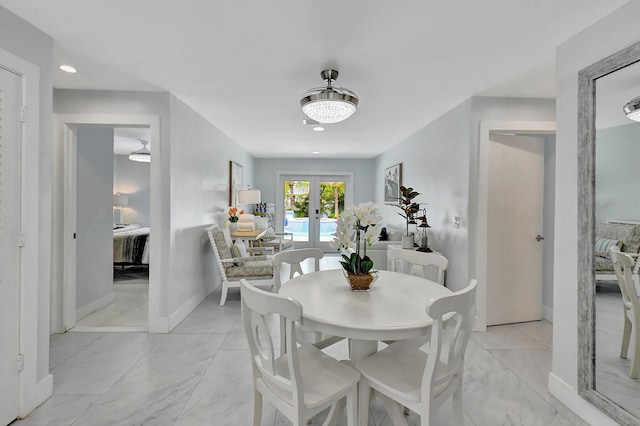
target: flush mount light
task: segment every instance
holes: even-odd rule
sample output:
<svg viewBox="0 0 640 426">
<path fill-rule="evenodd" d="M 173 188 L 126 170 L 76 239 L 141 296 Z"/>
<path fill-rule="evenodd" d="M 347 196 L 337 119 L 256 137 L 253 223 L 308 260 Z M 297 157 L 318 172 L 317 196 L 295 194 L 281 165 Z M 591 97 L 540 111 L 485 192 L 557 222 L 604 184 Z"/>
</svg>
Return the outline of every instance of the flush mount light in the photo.
<svg viewBox="0 0 640 426">
<path fill-rule="evenodd" d="M 640 122 L 640 97 L 636 97 L 623 106 L 623 110 L 627 117 L 628 118 L 634 121 Z"/>
<path fill-rule="evenodd" d="M 77 71 L 73 66 L 67 65 L 62 65 L 58 68 L 61 70 L 68 73 L 76 73 Z"/>
<path fill-rule="evenodd" d="M 312 154 L 320 154 L 320 152 L 318 151 L 313 151 Z"/>
<path fill-rule="evenodd" d="M 325 128 L 321 126 L 315 126 L 317 127 L 313 127 L 313 130 L 317 132 L 321 132 L 325 130 Z"/>
<path fill-rule="evenodd" d="M 327 124 L 340 122 L 351 116 L 356 111 L 359 100 L 356 94 L 348 89 L 332 87 L 332 81 L 336 80 L 338 76 L 338 71 L 334 70 L 323 70 L 320 75 L 327 84 L 327 88 L 318 88 L 312 89 L 304 93 L 300 103 L 303 111 L 308 117 L 321 123 Z"/>
<path fill-rule="evenodd" d="M 149 142 L 145 140 L 139 140 L 143 146 L 142 149 L 132 152 L 129 156 L 129 160 L 139 162 L 151 162 L 151 154 L 149 150 L 146 146 Z"/>
</svg>

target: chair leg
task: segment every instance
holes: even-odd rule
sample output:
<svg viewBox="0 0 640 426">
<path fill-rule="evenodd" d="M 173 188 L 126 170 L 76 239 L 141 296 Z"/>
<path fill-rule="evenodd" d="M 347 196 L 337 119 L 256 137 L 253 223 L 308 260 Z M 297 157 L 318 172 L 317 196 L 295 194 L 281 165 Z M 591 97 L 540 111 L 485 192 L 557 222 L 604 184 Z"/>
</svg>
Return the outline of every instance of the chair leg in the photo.
<svg viewBox="0 0 640 426">
<path fill-rule="evenodd" d="M 454 421 L 455 425 L 460 426 L 464 426 L 464 415 L 462 397 L 462 383 L 460 383 L 457 389 L 454 393 L 452 399 L 453 411 L 454 417 Z"/>
<path fill-rule="evenodd" d="M 630 369 L 630 377 L 633 379 L 637 379 L 640 368 L 640 347 L 637 346 L 640 344 L 640 341 L 638 339 L 634 339 L 633 358 Z"/>
<path fill-rule="evenodd" d="M 227 296 L 228 290 L 228 285 L 226 281 L 223 281 L 222 286 L 221 297 L 220 301 L 219 306 L 223 306 L 225 304 Z"/>
<path fill-rule="evenodd" d="M 632 324 L 627 317 L 625 312 L 624 322 L 623 335 L 621 349 L 620 353 L 620 357 L 626 359 L 628 354 L 628 350 L 631 334 L 632 328 Z"/>
<path fill-rule="evenodd" d="M 348 393 L 346 397 L 347 410 L 347 426 L 357 426 L 357 409 L 358 411 L 357 402 L 358 402 L 357 387 L 354 387 L 351 392 Z"/>
<path fill-rule="evenodd" d="M 363 376 L 360 380 L 358 387 L 358 426 L 367 426 L 368 422 L 369 413 L 370 389 L 364 377 Z"/>
<path fill-rule="evenodd" d="M 253 413 L 252 417 L 253 421 L 252 426 L 260 426 L 262 422 L 262 396 L 254 387 L 253 394 Z"/>
</svg>

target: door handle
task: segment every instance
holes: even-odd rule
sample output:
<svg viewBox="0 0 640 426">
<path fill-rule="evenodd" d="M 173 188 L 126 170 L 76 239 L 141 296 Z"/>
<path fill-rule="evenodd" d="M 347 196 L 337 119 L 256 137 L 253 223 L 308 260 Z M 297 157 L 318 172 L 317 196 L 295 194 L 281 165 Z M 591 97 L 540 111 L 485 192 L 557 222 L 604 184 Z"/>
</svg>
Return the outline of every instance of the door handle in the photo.
<svg viewBox="0 0 640 426">
<path fill-rule="evenodd" d="M 542 236 L 538 234 L 535 238 L 537 242 L 538 241 L 539 243 L 539 241 L 544 240 L 544 236 L 543 238 Z"/>
</svg>

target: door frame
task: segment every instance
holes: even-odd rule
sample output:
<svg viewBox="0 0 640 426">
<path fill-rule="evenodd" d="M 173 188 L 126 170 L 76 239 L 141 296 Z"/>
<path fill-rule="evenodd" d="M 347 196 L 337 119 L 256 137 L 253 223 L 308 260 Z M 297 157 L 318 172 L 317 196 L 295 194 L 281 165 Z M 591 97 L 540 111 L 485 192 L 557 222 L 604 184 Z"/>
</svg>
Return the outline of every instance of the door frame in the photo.
<svg viewBox="0 0 640 426">
<path fill-rule="evenodd" d="M 150 241 L 150 253 L 158 253 L 161 242 L 160 234 L 161 212 L 160 198 L 156 194 L 160 192 L 161 153 L 160 146 L 160 117 L 153 115 L 114 115 L 92 114 L 55 114 L 56 136 L 59 146 L 63 146 L 62 172 L 63 180 L 63 197 L 62 204 L 63 228 L 61 233 L 63 265 L 62 280 L 54 283 L 52 292 L 55 296 L 51 302 L 52 322 L 52 332 L 62 333 L 75 326 L 76 322 L 76 241 L 73 237 L 76 227 L 77 194 L 76 190 L 77 152 L 76 128 L 80 125 L 97 125 L 113 127 L 149 127 L 150 137 L 158 148 L 154 152 L 154 159 L 151 163 L 150 194 L 150 226 L 155 234 Z M 149 267 L 149 279 L 148 332 L 167 332 L 158 328 L 162 322 L 160 315 L 161 294 L 161 278 L 160 262 L 150 262 Z"/>
<path fill-rule="evenodd" d="M 490 133 L 495 132 L 542 134 L 556 134 L 556 122 L 552 121 L 481 121 L 480 126 L 478 154 L 477 209 L 475 238 L 476 236 L 476 274 L 478 282 L 477 302 L 477 317 L 473 330 L 480 331 L 485 331 L 487 326 L 487 248 L 488 192 L 488 169 L 489 159 Z"/>
<path fill-rule="evenodd" d="M 53 378 L 49 371 L 49 313 L 47 309 L 49 305 L 49 280 L 51 272 L 49 239 L 51 231 L 50 200 L 47 190 L 40 191 L 41 174 L 50 177 L 50 157 L 44 143 L 48 138 L 40 135 L 40 71 L 39 67 L 5 50 L 0 48 L 0 66 L 22 77 L 22 100 L 26 112 L 22 126 L 21 203 L 20 219 L 24 241 L 20 256 L 19 351 L 24 357 L 24 367 L 19 376 L 19 416 L 24 417 L 53 394 Z M 39 367 L 44 368 L 45 373 L 38 374 Z"/>
<path fill-rule="evenodd" d="M 338 177 L 345 177 L 345 207 L 353 205 L 354 185 L 353 186 L 354 176 L 354 172 L 332 171 L 276 171 L 276 178 L 275 218 L 275 230 L 278 232 L 282 232 L 284 228 L 283 221 L 278 219 L 284 217 L 283 207 L 281 202 L 284 198 L 284 190 L 281 184 L 285 176 L 297 176 L 305 178 L 309 178 L 316 177 L 320 178 L 333 176 Z M 310 215 L 311 213 L 311 205 L 310 207 Z"/>
</svg>

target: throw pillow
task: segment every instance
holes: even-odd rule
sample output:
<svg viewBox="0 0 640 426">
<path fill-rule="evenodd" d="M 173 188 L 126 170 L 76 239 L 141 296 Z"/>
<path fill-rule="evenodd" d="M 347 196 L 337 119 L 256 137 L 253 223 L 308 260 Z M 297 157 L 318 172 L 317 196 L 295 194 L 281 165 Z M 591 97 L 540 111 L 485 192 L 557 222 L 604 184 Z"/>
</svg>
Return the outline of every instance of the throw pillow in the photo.
<svg viewBox="0 0 640 426">
<path fill-rule="evenodd" d="M 273 240 L 276 236 L 276 234 L 272 227 L 267 227 L 262 237 L 262 239 L 266 241 Z"/>
<path fill-rule="evenodd" d="M 597 237 L 595 243 L 595 248 L 596 256 L 602 257 L 609 258 L 609 249 L 612 247 L 617 246 L 620 251 L 624 251 L 624 245 L 623 241 L 619 240 L 608 239 L 600 237 Z"/>
<path fill-rule="evenodd" d="M 236 257 L 248 257 L 248 252 L 242 240 L 236 240 L 233 245 L 233 246 L 237 251 L 239 255 L 240 256 L 233 256 Z"/>
<path fill-rule="evenodd" d="M 268 223 L 265 217 L 261 217 L 257 216 L 254 218 L 255 228 L 258 229 L 263 230 L 268 228 Z"/>
</svg>

